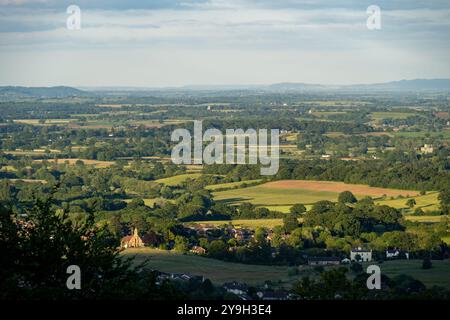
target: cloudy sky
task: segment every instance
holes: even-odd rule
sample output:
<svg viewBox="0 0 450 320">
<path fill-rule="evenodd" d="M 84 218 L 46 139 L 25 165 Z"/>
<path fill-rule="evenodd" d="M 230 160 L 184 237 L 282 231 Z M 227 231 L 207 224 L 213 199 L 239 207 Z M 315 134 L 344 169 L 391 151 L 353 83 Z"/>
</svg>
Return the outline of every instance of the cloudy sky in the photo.
<svg viewBox="0 0 450 320">
<path fill-rule="evenodd" d="M 86 86 L 126 86 L 157 87 L 208 84 L 266 84 L 280 82 L 299 82 L 331 84 L 369 83 L 412 78 L 450 78 L 450 1 L 446 0 L 317 0 L 145 0 L 0 0 L 0 85 L 50 86 L 55 85 Z M 368 30 L 366 23 L 368 16 L 366 9 L 370 4 L 381 7 L 381 30 Z M 68 5 L 78 5 L 81 10 L 81 30 L 69 30 L 66 25 Z"/>
</svg>

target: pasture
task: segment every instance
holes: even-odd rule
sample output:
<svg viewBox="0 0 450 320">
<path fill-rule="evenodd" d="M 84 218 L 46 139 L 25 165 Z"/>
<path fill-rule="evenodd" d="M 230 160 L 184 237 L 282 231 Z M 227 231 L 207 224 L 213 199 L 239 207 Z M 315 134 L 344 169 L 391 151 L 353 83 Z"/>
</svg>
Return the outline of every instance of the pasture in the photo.
<svg viewBox="0 0 450 320">
<path fill-rule="evenodd" d="M 389 196 L 408 195 L 417 195 L 418 191 L 392 189 L 372 187 L 366 185 L 348 184 L 342 182 L 322 181 L 290 180 L 282 180 L 280 181 L 275 181 L 256 186 L 234 190 L 219 191 L 213 193 L 215 200 L 235 204 L 243 202 L 249 202 L 256 205 L 265 206 L 283 205 L 284 206 L 292 205 L 296 203 L 311 204 L 321 200 L 337 201 L 339 193 L 347 190 L 352 192 L 358 199 L 367 196 L 376 198 L 385 195 Z"/>
<path fill-rule="evenodd" d="M 370 115 L 372 119 L 377 121 L 385 119 L 405 119 L 409 117 L 417 115 L 416 113 L 412 112 L 372 112 Z"/>
<path fill-rule="evenodd" d="M 415 222 L 432 223 L 436 223 L 441 222 L 444 216 L 437 215 L 421 216 L 406 215 L 404 216 L 406 220 Z"/>
<path fill-rule="evenodd" d="M 198 224 L 214 226 L 216 227 L 230 224 L 238 228 L 243 228 L 254 229 L 259 227 L 272 229 L 274 227 L 283 225 L 283 220 L 281 219 L 271 218 L 273 219 L 244 219 L 226 220 L 206 221 L 190 222 Z"/>
<path fill-rule="evenodd" d="M 430 192 L 424 195 L 415 196 L 414 198 L 416 202 L 416 204 L 413 209 L 419 208 L 425 211 L 436 211 L 440 209 L 439 207 L 438 192 Z M 383 205 L 387 205 L 399 209 L 404 209 L 409 207 L 406 205 L 407 197 L 402 199 L 395 199 L 383 200 L 375 201 L 376 204 Z"/>
<path fill-rule="evenodd" d="M 255 179 L 257 180 L 250 180 L 234 182 L 218 184 L 213 185 L 209 185 L 205 187 L 206 190 L 210 190 L 212 191 L 220 189 L 230 189 L 237 188 L 243 185 L 248 184 L 257 183 L 263 180 L 259 179 Z"/>
<path fill-rule="evenodd" d="M 140 263 L 147 259 L 149 268 L 164 272 L 177 273 L 187 273 L 193 275 L 203 275 L 217 285 L 232 281 L 244 282 L 250 285 L 262 285 L 264 281 L 269 280 L 281 286 L 289 288 L 293 282 L 305 276 L 315 277 L 317 274 L 311 266 L 299 266 L 299 275 L 288 277 L 289 266 L 274 266 L 252 265 L 228 262 L 198 256 L 189 254 L 181 254 L 176 252 L 149 248 L 143 248 L 139 249 L 128 249 L 122 252 L 122 255 L 128 257 L 135 257 L 136 263 Z M 409 275 L 419 280 L 429 287 L 437 285 L 450 288 L 450 260 L 445 260 L 441 261 L 437 260 L 432 260 L 433 268 L 426 270 L 421 268 L 422 260 L 396 260 L 392 261 L 386 261 L 379 265 L 382 272 L 391 277 L 403 274 Z M 365 268 L 374 262 L 370 263 L 364 263 Z M 325 267 L 328 269 L 333 267 Z"/>
<path fill-rule="evenodd" d="M 202 174 L 200 173 L 191 173 L 187 174 L 183 174 L 170 177 L 161 179 L 155 180 L 155 182 L 168 186 L 178 186 L 180 185 L 188 179 L 196 179 L 202 176 Z"/>
<path fill-rule="evenodd" d="M 435 286 L 441 286 L 450 289 L 450 260 L 432 260 L 432 269 L 422 269 L 422 260 L 394 260 L 392 261 L 386 261 L 379 265 L 382 273 L 386 274 L 389 277 L 394 277 L 403 274 L 409 275 L 422 282 L 428 287 Z M 362 263 L 366 269 L 368 265 L 373 264 L 373 263 Z"/>
<path fill-rule="evenodd" d="M 49 163 L 63 165 L 63 164 L 74 165 L 78 162 L 76 161 L 82 161 L 85 165 L 94 166 L 97 168 L 106 168 L 111 166 L 115 164 L 115 162 L 113 161 L 107 161 L 91 160 L 87 159 L 71 158 L 72 159 L 66 158 L 68 159 L 51 159 L 45 160 Z M 35 160 L 36 162 L 40 162 L 45 161 L 43 160 Z"/>
<path fill-rule="evenodd" d="M 122 253 L 125 256 L 134 256 L 138 264 L 148 258 L 148 267 L 159 271 L 175 273 L 185 273 L 193 275 L 202 275 L 211 280 L 214 284 L 219 285 L 224 283 L 233 281 L 244 282 L 251 285 L 261 285 L 267 280 L 284 283 L 292 282 L 296 277 L 288 277 L 288 266 L 267 266 L 243 264 L 228 262 L 192 255 L 184 255 L 176 252 L 170 251 L 146 248 L 140 249 L 128 249 Z"/>
</svg>

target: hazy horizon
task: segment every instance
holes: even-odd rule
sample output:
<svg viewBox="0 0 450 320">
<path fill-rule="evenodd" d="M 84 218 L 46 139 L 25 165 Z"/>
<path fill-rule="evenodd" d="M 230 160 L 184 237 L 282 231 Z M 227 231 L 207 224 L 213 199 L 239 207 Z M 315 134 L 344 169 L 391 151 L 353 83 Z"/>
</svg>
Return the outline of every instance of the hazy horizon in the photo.
<svg viewBox="0 0 450 320">
<path fill-rule="evenodd" d="M 142 1 L 96 0 L 92 1 L 20 0 L 0 0 L 0 85 L 32 86 L 123 87 L 160 88 L 191 86 L 236 86 L 267 85 L 286 82 L 331 85 L 369 84 L 410 79 L 435 79 L 450 78 L 450 3 L 446 1 L 357 1 L 353 0 L 335 1 L 285 0 L 276 2 L 248 0 L 196 0 Z M 74 4 L 81 8 L 81 30 L 70 30 L 66 28 L 67 7 Z M 366 25 L 368 15 L 365 10 L 371 5 L 378 5 L 381 9 L 381 30 L 369 30 Z"/>
</svg>

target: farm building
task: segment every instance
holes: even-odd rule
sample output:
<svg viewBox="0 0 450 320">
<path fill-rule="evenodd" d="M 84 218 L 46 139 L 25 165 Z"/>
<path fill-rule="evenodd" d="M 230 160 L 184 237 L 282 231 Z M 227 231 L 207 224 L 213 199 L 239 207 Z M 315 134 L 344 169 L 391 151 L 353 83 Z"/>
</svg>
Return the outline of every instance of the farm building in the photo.
<svg viewBox="0 0 450 320">
<path fill-rule="evenodd" d="M 206 249 L 200 246 L 193 246 L 191 250 L 189 251 L 196 254 L 202 255 L 206 254 Z"/>
<path fill-rule="evenodd" d="M 248 290 L 248 286 L 245 284 L 240 283 L 233 281 L 235 282 L 225 283 L 223 286 L 223 287 L 227 292 L 232 293 L 236 295 L 243 295 L 247 294 Z"/>
<path fill-rule="evenodd" d="M 372 251 L 370 250 L 366 250 L 361 248 L 357 248 L 350 251 L 350 260 L 353 261 L 358 261 L 367 262 L 372 261 Z"/>
<path fill-rule="evenodd" d="M 308 265 L 315 266 L 335 265 L 339 265 L 340 263 L 340 259 L 337 257 L 311 257 L 309 258 L 308 259 Z"/>
</svg>

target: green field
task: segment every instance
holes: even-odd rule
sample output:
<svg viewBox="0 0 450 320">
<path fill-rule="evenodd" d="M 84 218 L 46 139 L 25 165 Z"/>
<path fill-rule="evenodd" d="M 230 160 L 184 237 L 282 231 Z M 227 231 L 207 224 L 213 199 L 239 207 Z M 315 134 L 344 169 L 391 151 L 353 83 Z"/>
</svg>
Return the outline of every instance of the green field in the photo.
<svg viewBox="0 0 450 320">
<path fill-rule="evenodd" d="M 176 186 L 180 185 L 185 181 L 188 179 L 196 179 L 202 176 L 202 174 L 200 173 L 190 173 L 188 174 L 183 174 L 170 177 L 161 179 L 155 180 L 155 182 L 169 186 Z"/>
<path fill-rule="evenodd" d="M 181 273 L 186 273 L 194 275 L 202 275 L 208 278 L 216 284 L 233 281 L 244 282 L 251 285 L 262 285 L 264 281 L 269 280 L 280 285 L 287 287 L 298 279 L 304 276 L 311 276 L 315 274 L 310 266 L 300 266 L 300 275 L 292 277 L 287 276 L 289 267 L 283 266 L 271 266 L 251 265 L 227 262 L 193 255 L 185 255 L 169 251 L 147 248 L 142 249 L 128 249 L 121 254 L 127 256 L 135 256 L 137 264 L 148 258 L 148 266 L 153 269 L 164 272 Z M 398 260 L 396 261 L 386 261 L 379 265 L 382 272 L 391 277 L 401 274 L 407 274 L 421 281 L 428 286 L 439 285 L 450 289 L 450 260 L 441 261 L 433 260 L 433 269 L 425 270 L 421 268 L 422 260 Z M 368 265 L 374 263 L 365 263 L 365 268 Z"/>
<path fill-rule="evenodd" d="M 445 138 L 446 139 L 450 139 L 450 130 L 441 130 L 443 131 L 431 132 L 426 131 L 414 132 L 401 132 L 401 131 L 392 133 L 397 137 L 414 138 L 418 138 L 418 137 L 422 138 L 427 136 L 434 137 L 441 136 Z"/>
<path fill-rule="evenodd" d="M 347 184 L 341 182 L 325 181 L 285 180 L 280 180 L 245 188 L 213 192 L 214 199 L 225 203 L 236 204 L 246 202 L 261 206 L 285 206 L 292 205 L 296 203 L 311 204 L 321 200 L 337 201 L 339 193 L 346 190 L 352 191 L 358 199 L 368 195 L 376 198 L 384 194 L 390 195 L 409 194 L 413 195 L 418 193 L 412 190 L 400 190 L 370 187 L 365 185 Z"/>
<path fill-rule="evenodd" d="M 379 265 L 382 273 L 385 273 L 389 277 L 393 277 L 402 274 L 407 274 L 422 282 L 427 286 L 443 286 L 450 290 L 450 260 L 432 260 L 433 268 L 426 270 L 421 268 L 422 264 L 422 260 L 397 260 L 395 261 L 386 261 Z M 374 263 L 364 263 L 365 267 Z"/>
<path fill-rule="evenodd" d="M 322 200 L 336 201 L 339 193 L 332 192 L 308 190 L 290 189 L 271 189 L 258 186 L 246 188 L 222 191 L 213 193 L 214 199 L 217 201 L 221 201 L 232 204 L 237 204 L 243 202 L 249 202 L 256 205 L 266 206 L 281 205 L 292 205 L 296 203 L 310 204 Z"/>
<path fill-rule="evenodd" d="M 371 118 L 374 120 L 391 119 L 405 119 L 409 117 L 417 115 L 416 113 L 410 112 L 372 112 L 371 114 Z"/>
<path fill-rule="evenodd" d="M 436 223 L 441 222 L 444 216 L 436 215 L 425 216 L 421 216 L 405 215 L 405 219 L 411 221 L 417 222 L 432 223 Z"/>
<path fill-rule="evenodd" d="M 430 192 L 426 194 L 427 195 L 412 197 L 416 200 L 416 204 L 413 209 L 419 208 L 425 211 L 436 211 L 440 209 L 439 204 L 438 196 L 439 192 Z M 387 205 L 398 209 L 407 208 L 406 202 L 408 201 L 407 197 L 402 199 L 384 200 L 376 201 L 376 204 L 383 205 Z"/>
<path fill-rule="evenodd" d="M 230 189 L 238 187 L 245 184 L 257 183 L 263 180 L 259 179 L 255 179 L 257 180 L 251 180 L 234 182 L 226 183 L 211 185 L 206 186 L 205 189 L 213 191 L 215 190 L 222 189 Z"/>
<path fill-rule="evenodd" d="M 283 220 L 274 218 L 272 219 L 242 219 L 214 221 L 201 221 L 197 222 L 198 224 L 207 225 L 220 226 L 225 225 L 231 223 L 235 227 L 241 227 L 245 228 L 254 229 L 259 227 L 266 228 L 272 228 L 283 225 Z"/>
<path fill-rule="evenodd" d="M 141 249 L 128 249 L 122 253 L 127 256 L 133 255 L 136 256 L 136 261 L 141 262 L 148 258 L 148 266 L 153 269 L 165 272 L 180 273 L 186 273 L 194 275 L 202 275 L 209 279 L 216 284 L 221 284 L 233 281 L 244 282 L 252 285 L 263 284 L 267 279 L 276 282 L 280 281 L 283 283 L 291 282 L 296 278 L 287 276 L 289 267 L 285 266 L 269 266 L 251 265 L 227 262 L 193 255 L 185 255 L 170 251 L 147 248 Z"/>
<path fill-rule="evenodd" d="M 278 211 L 284 213 L 289 213 L 290 211 L 291 205 L 273 205 L 269 206 L 261 206 L 273 211 Z M 312 205 L 305 205 L 305 206 L 308 212 L 312 207 Z"/>
</svg>

